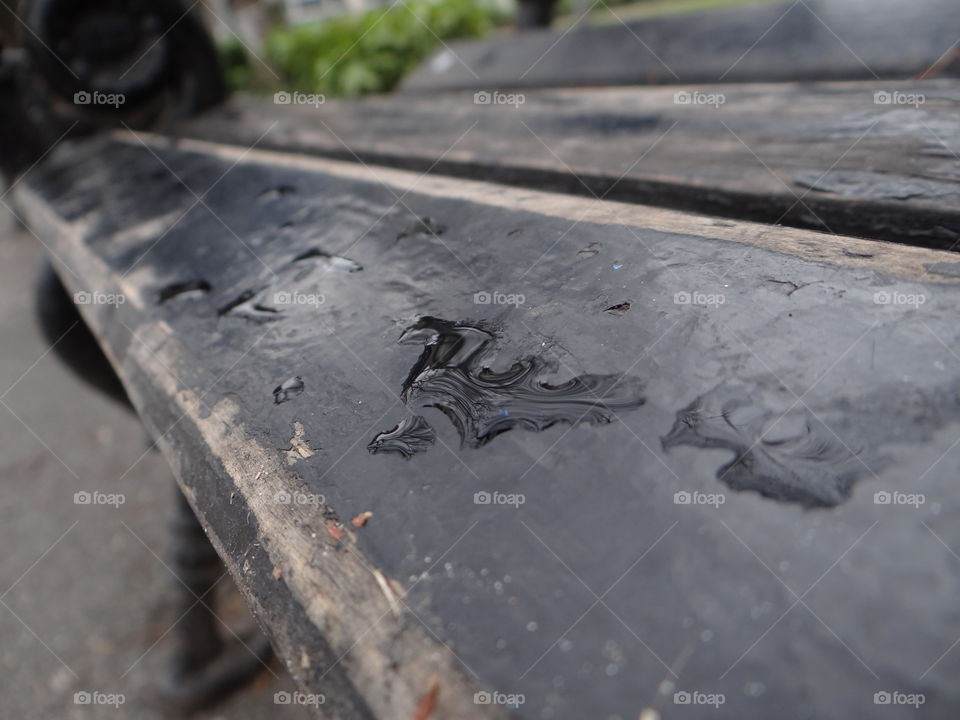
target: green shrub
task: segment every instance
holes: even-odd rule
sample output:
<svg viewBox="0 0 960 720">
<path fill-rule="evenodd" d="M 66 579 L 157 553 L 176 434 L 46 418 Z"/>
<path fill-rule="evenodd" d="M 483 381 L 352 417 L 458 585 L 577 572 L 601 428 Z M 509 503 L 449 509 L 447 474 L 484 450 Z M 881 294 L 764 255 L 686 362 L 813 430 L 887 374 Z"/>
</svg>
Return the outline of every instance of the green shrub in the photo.
<svg viewBox="0 0 960 720">
<path fill-rule="evenodd" d="M 288 89 L 346 97 L 389 91 L 411 70 L 443 41 L 484 35 L 505 18 L 491 6 L 480 0 L 440 0 L 436 2 L 411 0 L 403 4 L 376 10 L 357 16 L 348 16 L 297 27 L 277 29 L 269 37 L 266 44 L 266 60 L 281 78 L 280 84 Z"/>
</svg>

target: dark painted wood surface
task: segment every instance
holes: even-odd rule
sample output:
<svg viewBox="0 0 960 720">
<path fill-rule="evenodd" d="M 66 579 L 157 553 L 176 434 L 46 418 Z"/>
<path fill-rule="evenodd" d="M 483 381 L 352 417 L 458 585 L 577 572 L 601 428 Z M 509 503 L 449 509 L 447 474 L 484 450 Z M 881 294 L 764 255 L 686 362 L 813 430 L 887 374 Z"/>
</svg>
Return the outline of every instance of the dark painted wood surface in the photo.
<svg viewBox="0 0 960 720">
<path fill-rule="evenodd" d="M 473 702 L 477 688 L 525 696 L 516 717 L 631 719 L 654 707 L 665 717 L 899 718 L 905 708 L 875 704 L 875 692 L 924 693 L 923 718 L 956 718 L 960 667 L 958 437 L 960 430 L 959 286 L 947 270 L 957 264 L 948 253 L 397 171 L 197 142 L 119 136 L 78 147 L 63 146 L 16 189 L 24 215 L 60 260 L 66 283 L 101 300 L 81 306 L 217 546 L 304 690 L 323 693 L 334 716 L 406 720 L 437 689 L 433 718 L 491 717 L 506 709 Z M 506 428 L 504 395 L 552 415 L 611 375 L 644 404 L 608 413 L 609 422 L 552 425 L 538 433 L 517 425 L 477 448 L 449 421 L 465 409 L 419 407 L 422 393 L 486 383 L 495 395 L 473 410 Z M 492 335 L 480 360 L 422 375 L 425 333 L 408 330 L 426 315 L 460 324 L 461 332 Z M 367 450 L 372 440 L 415 412 L 435 431 L 434 443 L 410 458 Z M 724 695 L 722 708 L 674 702 L 686 692 Z M 514 396 L 503 379 L 532 366 L 539 369 Z M 297 375 L 304 388 L 277 405 L 274 389 Z M 361 528 L 349 521 L 366 510 L 374 514 Z M 516 504 L 484 503 L 496 491 Z"/>
<path fill-rule="evenodd" d="M 608 25 L 590 28 L 584 20 L 569 28 L 448 43 L 404 81 L 403 89 L 410 92 L 433 92 L 438 90 L 557 87 L 612 85 L 831 80 L 906 79 L 919 74 L 945 56 L 960 38 L 960 6 L 952 0 L 787 0 L 771 4 L 757 4 L 623 23 L 611 18 Z M 939 71 L 956 76 L 960 68 L 955 55 Z"/>
<path fill-rule="evenodd" d="M 449 94 L 415 101 L 399 96 L 355 102 L 332 102 L 317 106 L 277 105 L 247 99 L 201 119 L 182 131 L 187 136 L 340 158 L 620 200 L 950 249 L 960 237 L 960 86 L 956 80 L 915 83 L 866 83 L 541 91 L 498 97 L 502 103 L 477 104 L 472 93 Z"/>
</svg>

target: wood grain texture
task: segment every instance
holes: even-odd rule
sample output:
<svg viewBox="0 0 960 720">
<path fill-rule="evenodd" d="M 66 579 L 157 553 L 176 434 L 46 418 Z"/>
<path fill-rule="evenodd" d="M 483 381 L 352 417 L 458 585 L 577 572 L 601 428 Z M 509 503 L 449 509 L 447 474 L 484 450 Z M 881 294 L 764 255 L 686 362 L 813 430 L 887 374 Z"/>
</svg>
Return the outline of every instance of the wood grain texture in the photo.
<svg viewBox="0 0 960 720">
<path fill-rule="evenodd" d="M 954 249 L 960 237 L 960 118 L 960 88 L 955 80 L 912 83 L 865 83 L 610 89 L 525 92 L 522 104 L 475 104 L 473 94 L 450 94 L 415 100 L 399 96 L 315 106 L 281 106 L 242 99 L 181 129 L 182 136 L 335 158 L 650 205 L 944 249 Z M 718 105 L 676 104 L 677 92 L 688 98 L 718 99 Z M 918 105 L 901 104 L 912 98 Z"/>
<path fill-rule="evenodd" d="M 730 717 L 844 718 L 874 714 L 876 691 L 925 692 L 924 717 L 955 718 L 959 658 L 944 652 L 960 630 L 955 610 L 960 574 L 948 547 L 960 547 L 955 449 L 960 424 L 960 366 L 956 320 L 960 282 L 945 271 L 955 254 L 434 176 L 212 143 L 120 134 L 83 145 L 61 147 L 15 190 L 27 220 L 61 260 L 61 273 L 74 290 L 124 295 L 120 305 L 90 304 L 81 307 L 217 547 L 304 691 L 325 694 L 332 717 L 408 719 L 432 706 L 432 717 L 632 718 L 648 707 L 671 708 L 664 677 L 679 691 L 723 692 Z M 501 372 L 536 357 L 549 364 L 543 377 L 557 386 L 580 374 L 625 376 L 644 385 L 645 404 L 600 424 L 509 430 L 482 447 L 460 446 L 454 425 L 437 409 L 407 407 L 399 394 L 421 350 L 395 342 L 423 314 L 487 327 L 497 337 L 489 365 Z M 367 452 L 367 443 L 411 412 L 420 412 L 436 430 L 436 444 L 411 459 Z M 517 710 L 473 703 L 478 688 L 525 696 Z M 477 492 L 523 493 L 520 508 L 475 502 Z M 922 493 L 919 508 L 874 502 L 874 493 Z M 293 375 L 303 377 L 304 391 L 278 405 L 272 390 Z M 479 291 L 524 294 L 519 306 L 476 302 Z M 676 502 L 683 492 L 725 496 L 719 506 Z M 202 278 L 206 293 L 169 296 L 169 287 Z M 288 461 L 298 424 L 311 454 Z M 289 305 L 276 293 L 322 296 L 322 302 Z M 703 427 L 682 420 L 697 402 L 706 408 Z M 685 294 L 717 297 L 712 306 L 677 298 Z M 308 502 L 278 502 L 276 494 L 300 492 Z M 374 516 L 361 528 L 348 521 L 367 510 Z"/>
</svg>

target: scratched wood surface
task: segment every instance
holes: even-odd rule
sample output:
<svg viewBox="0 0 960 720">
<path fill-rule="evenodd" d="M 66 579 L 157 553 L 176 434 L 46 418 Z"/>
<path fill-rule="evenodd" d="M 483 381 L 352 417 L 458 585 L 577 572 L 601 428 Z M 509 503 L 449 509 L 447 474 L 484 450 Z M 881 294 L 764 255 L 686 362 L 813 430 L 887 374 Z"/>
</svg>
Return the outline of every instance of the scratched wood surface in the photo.
<svg viewBox="0 0 960 720">
<path fill-rule="evenodd" d="M 652 204 L 703 213 L 950 249 L 960 240 L 960 85 L 954 80 L 917 83 L 857 83 L 526 91 L 520 104 L 509 104 L 510 95 L 497 96 L 504 104 L 476 104 L 472 93 L 445 94 L 416 102 L 402 96 L 310 106 L 280 105 L 241 99 L 180 130 L 184 136 L 306 153 L 624 201 Z M 677 104 L 678 92 L 691 104 Z"/>
<path fill-rule="evenodd" d="M 221 554 L 302 689 L 327 695 L 324 718 L 636 718 L 645 707 L 676 717 L 804 718 L 902 717 L 903 706 L 875 705 L 875 692 L 924 693 L 923 718 L 956 718 L 960 587 L 960 498 L 956 490 L 960 402 L 956 279 L 938 271 L 957 266 L 952 253 L 690 214 L 213 143 L 123 134 L 57 149 L 15 191 L 24 215 L 58 259 L 58 270 L 72 290 L 126 301 L 80 306 Z M 398 441 L 394 427 L 416 416 L 420 423 Z M 482 691 L 519 705 L 486 704 Z"/>
</svg>

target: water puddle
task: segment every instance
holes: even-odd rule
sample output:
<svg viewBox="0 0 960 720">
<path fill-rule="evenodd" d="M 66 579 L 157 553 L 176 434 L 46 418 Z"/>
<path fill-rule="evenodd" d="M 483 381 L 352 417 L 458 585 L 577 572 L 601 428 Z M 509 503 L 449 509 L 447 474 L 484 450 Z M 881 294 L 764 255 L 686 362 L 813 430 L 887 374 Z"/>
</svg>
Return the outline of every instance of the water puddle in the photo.
<svg viewBox="0 0 960 720">
<path fill-rule="evenodd" d="M 402 334 L 397 343 L 424 346 L 424 350 L 403 384 L 401 399 L 410 408 L 437 408 L 454 424 L 463 445 L 478 449 L 500 434 L 517 427 L 537 433 L 557 424 L 602 424 L 612 422 L 615 412 L 635 409 L 643 405 L 642 384 L 636 378 L 613 375 L 580 375 L 556 386 L 539 379 L 558 370 L 556 364 L 539 357 L 522 358 L 502 373 L 492 370 L 485 364 L 496 341 L 495 335 L 483 327 L 425 316 Z M 401 446 L 409 452 L 408 457 L 429 447 L 423 440 L 428 424 L 421 418 L 422 423 L 414 421 L 377 436 L 367 448 L 374 453 Z"/>
<path fill-rule="evenodd" d="M 325 297 L 318 289 L 316 276 L 318 272 L 350 274 L 364 270 L 360 264 L 348 258 L 331 254 L 318 248 L 310 248 L 295 256 L 275 273 L 272 278 L 255 288 L 249 288 L 218 309 L 218 316 L 231 315 L 257 321 L 269 321 L 277 319 L 297 308 L 315 309 L 325 302 Z"/>
<path fill-rule="evenodd" d="M 678 411 L 673 427 L 661 440 L 664 450 L 684 445 L 700 448 L 721 448 L 734 452 L 734 459 L 717 470 L 716 478 L 736 491 L 752 491 L 775 500 L 799 503 L 807 507 L 834 507 L 849 498 L 854 483 L 869 470 L 857 457 L 855 448 L 849 448 L 809 412 L 803 409 L 788 411 L 785 415 L 774 411 L 748 395 L 730 390 L 722 385 L 699 397 L 686 407 Z"/>
<path fill-rule="evenodd" d="M 305 388 L 304 382 L 300 376 L 295 376 L 290 378 L 274 389 L 273 394 L 275 404 L 280 404 L 289 400 L 303 392 Z"/>
<path fill-rule="evenodd" d="M 416 415 L 403 420 L 391 430 L 378 434 L 368 446 L 368 450 L 373 454 L 382 453 L 396 453 L 408 459 L 414 455 L 427 449 L 435 440 L 435 431 L 422 416 Z"/>
</svg>

